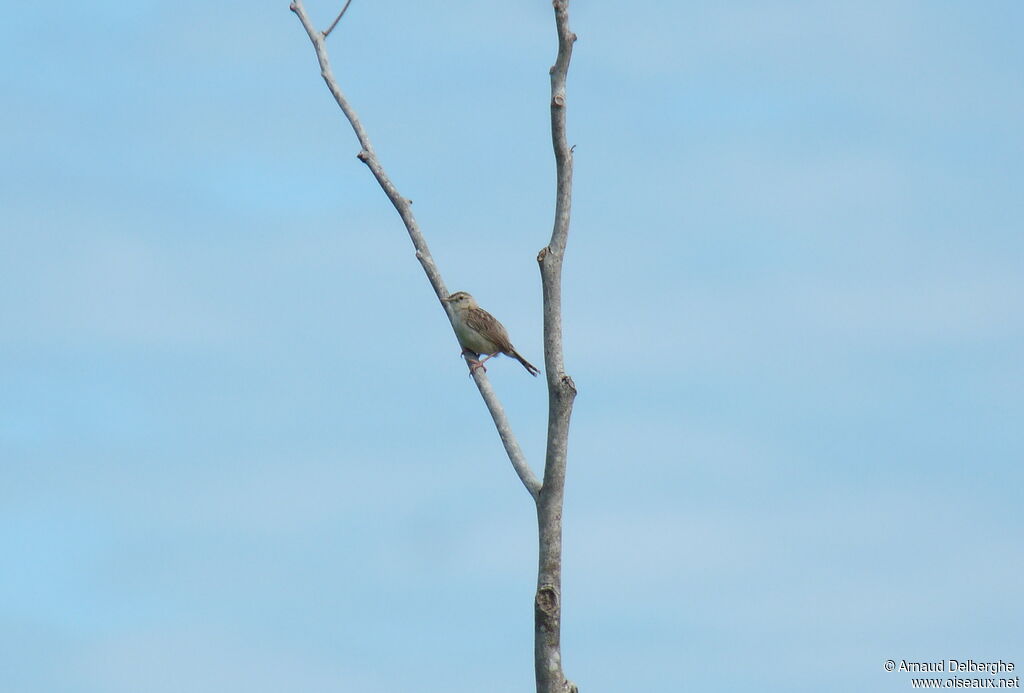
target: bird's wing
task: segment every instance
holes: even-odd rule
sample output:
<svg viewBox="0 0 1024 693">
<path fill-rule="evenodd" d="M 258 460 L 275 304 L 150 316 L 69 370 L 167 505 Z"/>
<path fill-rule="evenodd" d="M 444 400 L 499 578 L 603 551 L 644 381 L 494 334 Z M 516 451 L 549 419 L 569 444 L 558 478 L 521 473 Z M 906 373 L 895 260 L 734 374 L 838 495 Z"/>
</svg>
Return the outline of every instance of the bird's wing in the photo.
<svg viewBox="0 0 1024 693">
<path fill-rule="evenodd" d="M 480 333 L 497 346 L 499 351 L 507 353 L 514 351 L 507 332 L 500 322 L 486 311 L 480 308 L 475 308 L 468 311 L 465 317 L 465 321 L 469 327 Z"/>
</svg>

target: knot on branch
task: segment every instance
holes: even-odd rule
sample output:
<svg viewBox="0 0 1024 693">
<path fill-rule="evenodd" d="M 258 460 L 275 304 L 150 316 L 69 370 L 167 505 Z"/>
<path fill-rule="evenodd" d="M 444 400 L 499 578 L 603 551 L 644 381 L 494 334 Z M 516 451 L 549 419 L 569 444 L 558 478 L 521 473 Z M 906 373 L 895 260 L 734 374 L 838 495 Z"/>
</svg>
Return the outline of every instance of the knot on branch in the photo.
<svg viewBox="0 0 1024 693">
<path fill-rule="evenodd" d="M 548 618 L 555 618 L 559 609 L 559 596 L 557 588 L 554 585 L 546 584 L 538 588 L 535 600 L 535 607 L 538 612 Z"/>
<path fill-rule="evenodd" d="M 540 250 L 537 256 L 537 261 L 540 265 L 543 263 L 549 251 L 549 247 L 546 246 Z"/>
<path fill-rule="evenodd" d="M 574 382 L 570 376 L 564 373 L 561 378 L 561 383 L 563 390 L 570 394 L 573 398 L 577 395 L 577 391 Z"/>
<path fill-rule="evenodd" d="M 357 155 L 357 159 L 366 164 L 369 160 L 369 153 L 366 149 L 362 149 Z"/>
<path fill-rule="evenodd" d="M 565 94 L 557 94 L 552 97 L 552 107 L 560 108 L 564 107 L 565 103 Z"/>
</svg>

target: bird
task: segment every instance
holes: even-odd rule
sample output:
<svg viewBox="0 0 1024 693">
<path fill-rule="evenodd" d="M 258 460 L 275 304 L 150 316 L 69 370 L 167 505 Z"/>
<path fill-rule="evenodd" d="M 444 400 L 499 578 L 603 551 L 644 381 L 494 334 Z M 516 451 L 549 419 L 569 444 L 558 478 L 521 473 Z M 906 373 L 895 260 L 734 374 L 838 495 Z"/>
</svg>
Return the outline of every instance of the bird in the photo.
<svg viewBox="0 0 1024 693">
<path fill-rule="evenodd" d="M 471 370 L 478 367 L 486 369 L 482 364 L 500 352 L 518 360 L 531 375 L 535 376 L 540 372 L 515 350 L 503 325 L 487 311 L 479 307 L 475 299 L 468 292 L 458 291 L 441 300 L 452 306 L 452 321 L 455 332 L 464 354 L 468 353 L 473 357 L 470 363 Z M 488 355 L 481 361 L 476 359 L 481 354 Z"/>
</svg>

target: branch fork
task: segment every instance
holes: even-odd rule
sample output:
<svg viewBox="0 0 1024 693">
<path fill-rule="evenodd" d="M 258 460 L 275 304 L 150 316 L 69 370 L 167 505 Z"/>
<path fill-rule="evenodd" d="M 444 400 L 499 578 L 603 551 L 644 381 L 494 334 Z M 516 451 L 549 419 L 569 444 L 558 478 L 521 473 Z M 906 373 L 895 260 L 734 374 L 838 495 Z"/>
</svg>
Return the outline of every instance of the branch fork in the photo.
<svg viewBox="0 0 1024 693">
<path fill-rule="evenodd" d="M 552 141 L 556 163 L 556 205 L 551 240 L 537 255 L 544 297 L 544 359 L 549 398 L 548 434 L 543 481 L 538 480 L 529 466 L 483 368 L 470 368 L 470 373 L 490 413 L 513 468 L 536 504 L 539 534 L 539 563 L 535 610 L 535 668 L 538 693 L 575 693 L 579 689 L 563 674 L 560 648 L 562 515 L 569 426 L 576 387 L 564 370 L 561 310 L 561 274 L 569 227 L 572 185 L 572 151 L 566 140 L 566 78 L 576 35 L 568 29 L 568 0 L 553 0 L 558 43 L 556 62 L 550 69 Z M 356 157 L 366 165 L 400 216 L 415 249 L 415 254 L 450 321 L 453 311 L 445 301 L 449 293 L 411 210 L 412 201 L 401 195 L 384 170 L 359 119 L 333 75 L 325 42 L 352 3 L 348 0 L 326 31 L 315 29 L 301 0 L 293 0 L 288 7 L 296 14 L 313 45 L 322 77 L 336 102 L 351 125 L 361 147 Z"/>
</svg>

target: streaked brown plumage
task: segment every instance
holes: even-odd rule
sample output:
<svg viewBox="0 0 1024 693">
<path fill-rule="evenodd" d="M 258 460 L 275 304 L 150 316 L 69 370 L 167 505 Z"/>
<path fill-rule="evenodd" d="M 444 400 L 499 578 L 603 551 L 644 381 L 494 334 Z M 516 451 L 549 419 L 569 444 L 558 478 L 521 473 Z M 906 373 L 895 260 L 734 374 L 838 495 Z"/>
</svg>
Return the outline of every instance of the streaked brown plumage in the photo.
<svg viewBox="0 0 1024 693">
<path fill-rule="evenodd" d="M 530 374 L 536 376 L 540 371 L 523 358 L 515 349 L 511 343 L 507 332 L 499 321 L 479 306 L 470 294 L 460 291 L 452 294 L 444 300 L 452 306 L 453 324 L 459 342 L 465 351 L 470 352 L 475 356 L 486 354 L 486 358 L 478 362 L 481 368 L 483 363 L 501 352 L 518 360 Z"/>
</svg>

